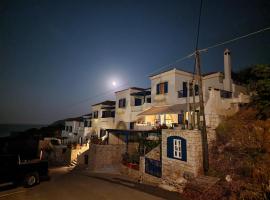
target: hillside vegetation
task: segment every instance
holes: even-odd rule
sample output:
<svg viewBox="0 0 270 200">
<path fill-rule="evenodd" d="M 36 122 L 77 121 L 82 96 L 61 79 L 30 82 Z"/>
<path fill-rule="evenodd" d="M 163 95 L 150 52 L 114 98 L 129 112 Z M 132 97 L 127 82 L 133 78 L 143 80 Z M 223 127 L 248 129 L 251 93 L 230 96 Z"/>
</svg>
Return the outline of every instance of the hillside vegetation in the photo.
<svg viewBox="0 0 270 200">
<path fill-rule="evenodd" d="M 217 129 L 217 139 L 210 152 L 210 169 L 208 175 L 221 178 L 219 182 L 208 190 L 204 192 L 195 191 L 190 188 L 186 188 L 185 194 L 188 199 L 215 200 L 224 199 L 228 200 L 241 199 L 260 200 L 265 199 L 270 199 L 270 120 L 257 120 L 258 111 L 250 108 L 241 111 L 232 117 L 229 118 L 222 122 Z"/>
<path fill-rule="evenodd" d="M 270 120 L 263 121 L 256 118 L 257 112 L 251 108 L 240 112 L 239 113 L 223 122 L 217 129 L 217 138 L 216 143 L 211 150 L 210 165 L 211 166 L 209 175 L 221 177 L 221 181 L 210 191 L 212 199 L 270 199 Z"/>
<path fill-rule="evenodd" d="M 219 182 L 209 189 L 205 191 L 197 191 L 191 187 L 187 187 L 184 194 L 186 199 L 217 200 L 224 199 L 233 200 L 237 199 L 258 200 L 265 200 L 270 199 L 270 65 L 256 65 L 245 69 L 233 75 L 234 79 L 247 87 L 252 94 L 251 102 L 247 107 L 243 108 L 235 115 L 226 119 L 217 127 L 216 131 L 217 137 L 215 143 L 209 151 L 209 159 L 210 169 L 207 175 L 221 178 Z"/>
</svg>

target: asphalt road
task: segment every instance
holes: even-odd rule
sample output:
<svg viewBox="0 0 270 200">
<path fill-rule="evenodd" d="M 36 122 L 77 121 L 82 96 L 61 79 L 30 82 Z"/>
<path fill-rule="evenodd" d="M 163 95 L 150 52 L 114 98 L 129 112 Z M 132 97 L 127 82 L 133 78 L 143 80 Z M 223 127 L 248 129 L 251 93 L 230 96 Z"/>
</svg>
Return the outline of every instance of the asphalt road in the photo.
<svg viewBox="0 0 270 200">
<path fill-rule="evenodd" d="M 50 200 L 72 200 L 76 199 L 83 200 L 118 200 L 122 199 L 129 200 L 153 200 L 168 199 L 172 200 L 177 199 L 181 199 L 179 195 L 175 193 L 169 192 L 153 186 L 138 183 L 127 178 L 119 175 L 97 174 L 86 173 L 78 170 L 71 171 L 67 168 L 58 168 L 50 170 L 52 179 L 49 181 L 42 182 L 38 185 L 32 188 L 25 188 L 21 187 L 13 188 L 4 188 L 0 189 L 0 200 Z"/>
</svg>

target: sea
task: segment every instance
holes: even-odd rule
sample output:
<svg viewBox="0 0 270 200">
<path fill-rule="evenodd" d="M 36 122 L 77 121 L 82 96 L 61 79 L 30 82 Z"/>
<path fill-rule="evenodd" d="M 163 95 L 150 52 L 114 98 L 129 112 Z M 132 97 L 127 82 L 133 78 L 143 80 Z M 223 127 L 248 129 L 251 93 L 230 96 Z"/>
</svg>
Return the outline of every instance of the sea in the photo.
<svg viewBox="0 0 270 200">
<path fill-rule="evenodd" d="M 38 129 L 47 125 L 28 124 L 0 124 L 0 137 L 5 137 L 9 136 L 12 132 L 21 132 L 25 131 L 29 129 L 36 128 Z"/>
</svg>

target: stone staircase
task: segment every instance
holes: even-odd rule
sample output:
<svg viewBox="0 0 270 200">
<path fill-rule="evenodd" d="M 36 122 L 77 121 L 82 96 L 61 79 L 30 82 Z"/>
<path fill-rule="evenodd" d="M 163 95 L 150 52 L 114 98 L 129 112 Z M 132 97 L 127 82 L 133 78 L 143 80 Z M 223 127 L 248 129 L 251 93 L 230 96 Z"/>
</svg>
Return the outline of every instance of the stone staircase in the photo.
<svg viewBox="0 0 270 200">
<path fill-rule="evenodd" d="M 72 151 L 74 151 L 73 155 L 75 155 L 70 158 L 73 159 L 69 165 L 67 166 L 72 167 L 73 167 L 73 168 L 77 166 L 78 166 L 79 162 L 78 164 L 78 156 L 79 156 L 85 152 L 85 151 L 89 150 L 89 146 L 88 145 L 84 146 L 78 148 Z"/>
<path fill-rule="evenodd" d="M 77 160 L 77 159 L 74 160 L 67 166 L 72 167 L 76 167 L 78 163 Z"/>
</svg>

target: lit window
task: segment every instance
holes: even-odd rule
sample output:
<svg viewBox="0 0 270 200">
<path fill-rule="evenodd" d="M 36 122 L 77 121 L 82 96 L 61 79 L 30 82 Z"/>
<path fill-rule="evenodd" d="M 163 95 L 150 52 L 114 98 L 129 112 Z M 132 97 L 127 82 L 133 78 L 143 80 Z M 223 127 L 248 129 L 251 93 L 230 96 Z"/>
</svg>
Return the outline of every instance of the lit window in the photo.
<svg viewBox="0 0 270 200">
<path fill-rule="evenodd" d="M 173 141 L 174 147 L 173 156 L 176 158 L 182 159 L 182 153 L 181 148 L 182 148 L 181 144 L 181 140 L 179 139 L 174 139 Z"/>
</svg>

